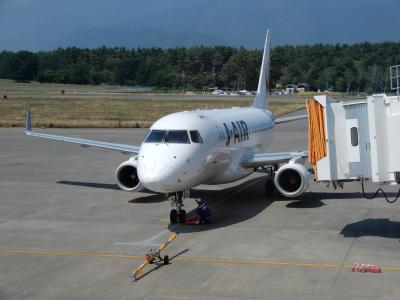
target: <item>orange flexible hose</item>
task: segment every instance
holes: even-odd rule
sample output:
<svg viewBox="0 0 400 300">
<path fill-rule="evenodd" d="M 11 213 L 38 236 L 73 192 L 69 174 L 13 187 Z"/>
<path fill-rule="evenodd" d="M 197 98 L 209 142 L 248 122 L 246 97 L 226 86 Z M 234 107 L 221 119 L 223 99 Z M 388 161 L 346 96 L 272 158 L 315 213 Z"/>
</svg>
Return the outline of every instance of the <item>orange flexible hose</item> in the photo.
<svg viewBox="0 0 400 300">
<path fill-rule="evenodd" d="M 313 99 L 307 99 L 308 125 L 308 159 L 316 173 L 316 163 L 321 159 L 327 155 L 326 138 L 325 128 L 324 111 L 322 105 Z"/>
</svg>

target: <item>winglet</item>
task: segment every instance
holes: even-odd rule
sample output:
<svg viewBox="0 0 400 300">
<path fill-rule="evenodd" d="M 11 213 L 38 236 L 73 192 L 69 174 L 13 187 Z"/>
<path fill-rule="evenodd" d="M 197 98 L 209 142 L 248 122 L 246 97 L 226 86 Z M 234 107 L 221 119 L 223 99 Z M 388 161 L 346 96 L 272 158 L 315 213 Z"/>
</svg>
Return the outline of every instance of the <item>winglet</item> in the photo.
<svg viewBox="0 0 400 300">
<path fill-rule="evenodd" d="M 26 125 L 25 132 L 26 134 L 30 134 L 31 132 L 32 127 L 31 124 L 31 114 L 30 107 L 28 107 L 26 113 Z"/>
<path fill-rule="evenodd" d="M 270 57 L 270 52 L 271 47 L 270 38 L 270 30 L 268 29 L 267 31 L 264 49 L 262 62 L 259 79 L 258 88 L 256 97 L 253 102 L 252 107 L 263 109 L 267 109 L 267 101 L 269 86 L 269 79 Z"/>
</svg>

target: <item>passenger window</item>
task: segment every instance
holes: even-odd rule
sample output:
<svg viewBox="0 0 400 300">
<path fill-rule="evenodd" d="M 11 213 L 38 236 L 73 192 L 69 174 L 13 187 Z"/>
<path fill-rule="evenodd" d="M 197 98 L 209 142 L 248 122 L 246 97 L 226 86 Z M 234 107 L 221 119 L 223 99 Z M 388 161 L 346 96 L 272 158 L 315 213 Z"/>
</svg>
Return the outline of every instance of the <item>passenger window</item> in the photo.
<svg viewBox="0 0 400 300">
<path fill-rule="evenodd" d="M 193 143 L 203 143 L 203 141 L 200 134 L 197 130 L 194 130 L 190 131 L 190 137 Z"/>
<path fill-rule="evenodd" d="M 358 146 L 358 131 L 357 127 L 353 127 L 350 129 L 351 141 L 352 146 Z"/>
</svg>

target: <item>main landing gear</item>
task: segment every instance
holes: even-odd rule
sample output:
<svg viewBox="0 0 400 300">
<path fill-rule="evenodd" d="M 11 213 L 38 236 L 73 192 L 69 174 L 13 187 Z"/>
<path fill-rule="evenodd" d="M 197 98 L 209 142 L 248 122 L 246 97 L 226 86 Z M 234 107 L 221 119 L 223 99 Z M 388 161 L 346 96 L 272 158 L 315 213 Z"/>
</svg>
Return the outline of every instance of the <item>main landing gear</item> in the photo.
<svg viewBox="0 0 400 300">
<path fill-rule="evenodd" d="M 176 208 L 172 209 L 170 213 L 170 222 L 174 224 L 177 223 L 185 223 L 186 221 L 186 212 L 182 207 L 184 206 L 183 203 L 184 192 L 180 191 L 182 192 L 177 192 L 172 194 L 168 194 L 167 196 L 171 201 L 171 206 Z"/>
</svg>

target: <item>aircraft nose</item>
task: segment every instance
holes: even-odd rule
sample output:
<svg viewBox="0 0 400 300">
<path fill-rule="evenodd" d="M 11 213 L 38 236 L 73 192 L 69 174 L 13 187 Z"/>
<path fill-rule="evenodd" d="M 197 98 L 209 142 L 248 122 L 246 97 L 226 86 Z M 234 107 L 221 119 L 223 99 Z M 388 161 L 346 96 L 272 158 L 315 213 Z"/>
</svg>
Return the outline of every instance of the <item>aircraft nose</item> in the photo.
<svg viewBox="0 0 400 300">
<path fill-rule="evenodd" d="M 144 144 L 138 157 L 138 176 L 142 184 L 148 189 L 155 192 L 166 193 L 180 191 L 184 190 L 192 186 L 195 186 L 198 181 L 192 170 L 198 169 L 191 158 L 194 157 L 193 150 L 190 146 L 185 144 L 181 145 L 148 144 Z"/>
<path fill-rule="evenodd" d="M 141 182 L 145 187 L 153 191 L 160 192 L 165 192 L 169 191 L 168 188 L 174 184 L 174 175 L 173 168 L 167 163 L 154 162 L 152 163 L 145 163 L 141 164 L 138 171 L 138 175 Z"/>
</svg>

